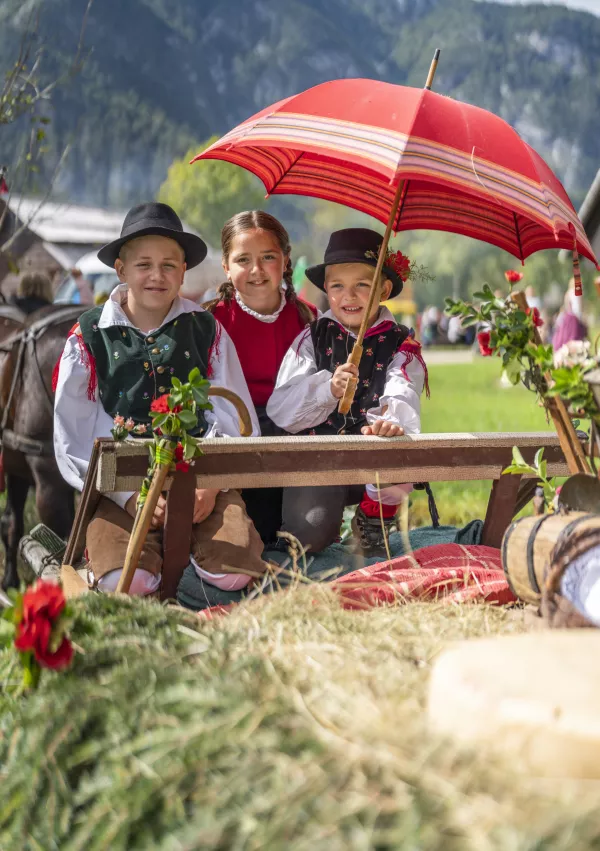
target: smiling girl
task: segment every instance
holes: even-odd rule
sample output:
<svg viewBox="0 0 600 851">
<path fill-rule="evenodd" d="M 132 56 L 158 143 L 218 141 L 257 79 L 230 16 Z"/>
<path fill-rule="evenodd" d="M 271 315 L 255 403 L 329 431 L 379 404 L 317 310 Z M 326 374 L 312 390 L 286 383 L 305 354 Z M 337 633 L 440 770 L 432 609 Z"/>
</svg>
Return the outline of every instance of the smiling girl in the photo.
<svg viewBox="0 0 600 851">
<path fill-rule="evenodd" d="M 219 299 L 204 305 L 227 330 L 235 345 L 264 436 L 281 434 L 266 414 L 266 405 L 274 388 L 278 370 L 288 349 L 296 337 L 317 316 L 316 308 L 297 299 L 292 282 L 291 246 L 288 233 L 280 222 L 268 213 L 256 210 L 239 213 L 226 222 L 222 230 L 222 265 L 228 280 L 218 288 Z M 281 489 L 249 489 L 242 492 L 249 512 L 265 544 L 274 542 L 281 523 Z"/>
</svg>

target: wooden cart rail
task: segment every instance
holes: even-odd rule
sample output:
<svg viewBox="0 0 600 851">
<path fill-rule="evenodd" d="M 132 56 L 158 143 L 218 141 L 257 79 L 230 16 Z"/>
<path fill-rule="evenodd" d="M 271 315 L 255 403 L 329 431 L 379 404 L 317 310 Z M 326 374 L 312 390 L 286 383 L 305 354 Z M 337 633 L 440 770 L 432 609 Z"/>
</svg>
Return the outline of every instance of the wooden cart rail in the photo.
<svg viewBox="0 0 600 851">
<path fill-rule="evenodd" d="M 533 496 L 535 480 L 522 481 L 519 476 L 501 475 L 503 469 L 511 463 L 513 446 L 518 446 L 527 461 L 532 461 L 537 450 L 543 447 L 550 475 L 567 476 L 568 470 L 556 433 L 543 433 L 442 433 L 384 439 L 366 436 L 245 438 L 210 439 L 202 442 L 203 454 L 188 473 L 176 472 L 167 481 L 168 494 L 164 542 L 164 565 L 161 597 L 173 597 L 182 572 L 188 563 L 195 487 L 226 487 L 239 488 L 339 484 L 365 484 L 375 481 L 377 472 L 381 483 L 493 480 L 484 526 L 484 544 L 499 546 L 504 532 L 514 516 Z M 117 443 L 110 439 L 101 439 L 96 442 L 65 559 L 70 564 L 82 554 L 86 530 L 101 493 L 138 490 L 148 466 L 148 441 L 140 440 Z"/>
</svg>

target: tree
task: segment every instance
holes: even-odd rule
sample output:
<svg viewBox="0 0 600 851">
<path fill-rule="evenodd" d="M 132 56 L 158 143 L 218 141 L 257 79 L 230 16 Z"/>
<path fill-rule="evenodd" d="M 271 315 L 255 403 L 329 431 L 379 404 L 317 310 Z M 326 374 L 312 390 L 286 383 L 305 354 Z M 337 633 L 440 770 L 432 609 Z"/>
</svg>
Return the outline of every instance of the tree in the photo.
<svg viewBox="0 0 600 851">
<path fill-rule="evenodd" d="M 199 231 L 212 246 L 219 246 L 221 229 L 226 220 L 238 212 L 265 206 L 265 191 L 263 185 L 254 175 L 235 165 L 217 160 L 202 161 L 190 166 L 190 160 L 217 140 L 218 136 L 213 136 L 202 145 L 191 148 L 183 158 L 174 161 L 168 171 L 167 178 L 159 190 L 159 200 L 172 206 L 187 224 Z"/>
<path fill-rule="evenodd" d="M 76 53 L 67 69 L 53 79 L 45 81 L 42 70 L 45 48 L 39 36 L 39 15 L 43 0 L 32 5 L 29 11 L 22 16 L 24 20 L 14 59 L 8 68 L 0 85 L 0 129 L 4 130 L 3 143 L 13 150 L 10 160 L 0 163 L 0 195 L 22 194 L 31 188 L 31 178 L 40 174 L 40 162 L 49 149 L 47 142 L 47 127 L 50 123 L 48 104 L 54 89 L 79 73 L 85 60 L 83 53 L 83 38 L 88 17 L 93 0 L 87 0 L 82 22 Z M 63 151 L 46 185 L 42 185 L 40 204 L 28 221 L 19 222 L 15 219 L 11 225 L 12 232 L 5 234 L 0 245 L 0 254 L 5 254 L 10 267 L 15 266 L 10 252 L 17 239 L 49 197 L 56 177 L 68 152 L 68 145 Z M 9 208 L 7 203 L 0 208 L 0 233 L 8 216 Z M 15 130 L 11 138 L 7 140 L 7 127 Z"/>
</svg>

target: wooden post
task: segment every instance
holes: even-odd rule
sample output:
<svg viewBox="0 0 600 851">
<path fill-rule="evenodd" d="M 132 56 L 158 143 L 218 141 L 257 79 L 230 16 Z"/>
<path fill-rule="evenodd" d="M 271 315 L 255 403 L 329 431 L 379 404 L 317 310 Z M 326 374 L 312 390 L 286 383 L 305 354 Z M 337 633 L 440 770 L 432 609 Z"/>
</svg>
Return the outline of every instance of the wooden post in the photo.
<svg viewBox="0 0 600 851">
<path fill-rule="evenodd" d="M 363 354 L 363 342 L 369 320 L 376 298 L 379 300 L 381 274 L 404 186 L 404 180 L 400 180 L 396 190 L 382 243 L 379 250 L 378 260 L 368 303 L 361 325 L 348 362 L 358 367 Z M 349 412 L 354 398 L 358 379 L 352 378 L 347 383 L 344 394 L 339 403 L 338 408 L 340 414 L 345 415 Z M 435 74 L 441 50 L 436 49 L 429 71 L 425 87 L 426 90 L 430 90 Z"/>
<path fill-rule="evenodd" d="M 163 541 L 163 564 L 160 594 L 162 600 L 175 598 L 178 585 L 184 570 L 190 559 L 196 477 L 195 471 L 192 466 L 187 472 L 177 472 L 173 477 L 171 486 L 168 492 Z"/>
</svg>

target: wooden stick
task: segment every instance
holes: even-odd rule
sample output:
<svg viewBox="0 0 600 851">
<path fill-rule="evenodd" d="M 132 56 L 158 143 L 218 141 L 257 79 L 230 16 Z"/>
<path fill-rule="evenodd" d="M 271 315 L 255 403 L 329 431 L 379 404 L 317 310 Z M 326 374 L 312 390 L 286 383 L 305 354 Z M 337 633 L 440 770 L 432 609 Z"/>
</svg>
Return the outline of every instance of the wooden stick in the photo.
<svg viewBox="0 0 600 851">
<path fill-rule="evenodd" d="M 379 250 L 378 259 L 369 299 L 353 349 L 349 358 L 348 362 L 358 367 L 363 353 L 363 342 L 369 320 L 376 298 L 379 300 L 381 274 L 385 259 L 391 234 L 395 221 L 405 182 L 401 180 L 398 185 L 394 198 L 382 243 Z M 340 414 L 345 415 L 349 412 L 353 401 L 357 384 L 357 378 L 350 378 L 347 383 L 344 394 L 339 403 L 338 410 Z M 429 71 L 425 88 L 429 90 L 433 82 L 441 50 L 436 49 Z"/>
<path fill-rule="evenodd" d="M 553 420 L 566 461 L 571 473 L 590 473 L 589 466 L 585 454 L 562 399 L 558 397 L 543 400 Z M 524 293 L 520 291 L 512 292 L 512 299 L 524 313 L 529 309 L 527 299 Z M 538 329 L 534 327 L 534 340 L 537 345 L 542 343 Z M 545 374 L 546 381 L 550 384 L 552 380 L 549 374 Z"/>
<path fill-rule="evenodd" d="M 135 534 L 131 534 L 129 541 L 122 572 L 115 593 L 128 593 L 131 585 L 152 520 L 154 512 L 170 469 L 170 464 L 161 464 L 155 469 L 151 484 L 145 501 L 134 522 Z"/>
</svg>

